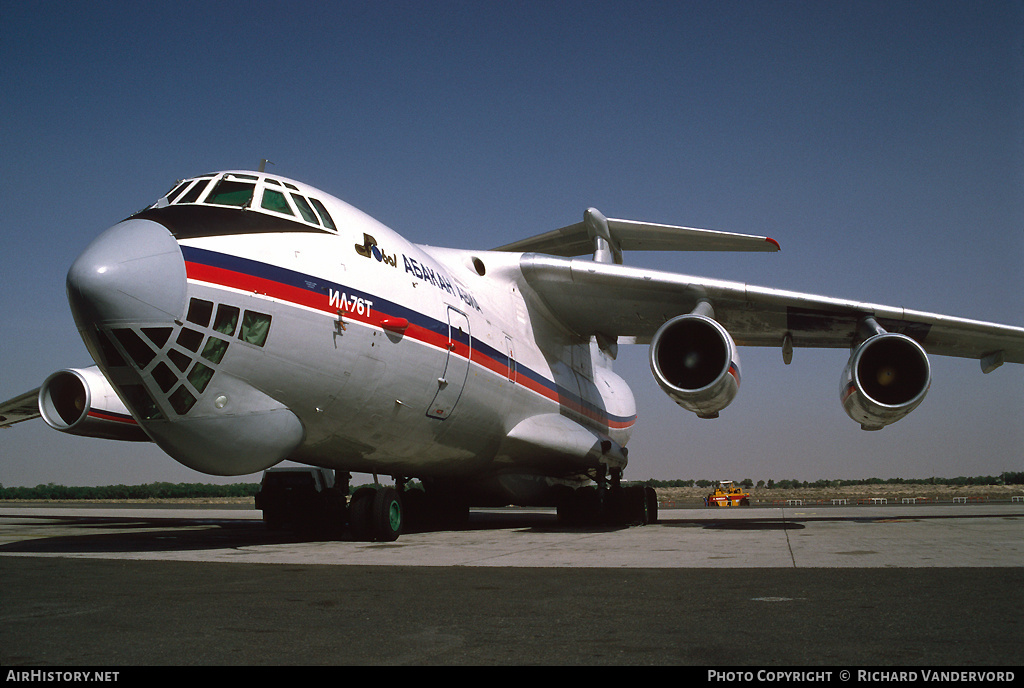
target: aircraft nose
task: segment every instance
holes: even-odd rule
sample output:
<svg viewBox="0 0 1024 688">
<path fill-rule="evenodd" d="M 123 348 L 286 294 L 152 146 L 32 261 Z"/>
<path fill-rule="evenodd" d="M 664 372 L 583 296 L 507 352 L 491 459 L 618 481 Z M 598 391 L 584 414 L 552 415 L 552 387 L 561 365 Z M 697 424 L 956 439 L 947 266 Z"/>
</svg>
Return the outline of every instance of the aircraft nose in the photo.
<svg viewBox="0 0 1024 688">
<path fill-rule="evenodd" d="M 150 220 L 128 219 L 110 228 L 97 237 L 72 264 L 67 277 L 67 292 L 72 311 L 80 327 L 88 323 L 97 324 L 163 322 L 180 318 L 184 312 L 186 293 L 186 276 L 184 260 L 176 240 L 164 226 Z"/>
</svg>

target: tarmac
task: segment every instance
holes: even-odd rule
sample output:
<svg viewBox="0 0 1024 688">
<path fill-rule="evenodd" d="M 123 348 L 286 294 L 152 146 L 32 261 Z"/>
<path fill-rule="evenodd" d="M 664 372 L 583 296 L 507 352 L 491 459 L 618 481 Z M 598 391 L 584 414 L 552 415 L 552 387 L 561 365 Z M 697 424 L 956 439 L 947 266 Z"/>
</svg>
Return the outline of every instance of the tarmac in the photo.
<svg viewBox="0 0 1024 688">
<path fill-rule="evenodd" d="M 452 531 L 406 533 L 395 543 L 366 543 L 267 530 L 254 509 L 0 505 L 0 662 L 3 666 L 522 665 L 668 665 L 723 669 L 739 666 L 942 666 L 1019 667 L 1024 645 L 1024 502 L 989 504 L 691 509 L 662 509 L 660 523 L 641 527 L 572 529 L 560 526 L 551 510 L 474 510 L 468 528 Z"/>
</svg>

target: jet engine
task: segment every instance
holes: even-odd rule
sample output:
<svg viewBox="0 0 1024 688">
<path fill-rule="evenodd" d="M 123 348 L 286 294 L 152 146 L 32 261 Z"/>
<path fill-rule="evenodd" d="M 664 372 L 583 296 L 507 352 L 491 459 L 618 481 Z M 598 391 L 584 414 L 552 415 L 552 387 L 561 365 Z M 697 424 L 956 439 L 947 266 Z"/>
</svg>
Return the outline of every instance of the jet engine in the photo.
<svg viewBox="0 0 1024 688">
<path fill-rule="evenodd" d="M 150 439 L 136 423 L 109 383 L 96 366 L 84 369 L 64 369 L 50 375 L 40 387 L 38 401 L 40 415 L 51 428 L 75 435 L 127 441 L 146 441 Z"/>
<path fill-rule="evenodd" d="M 650 353 L 651 369 L 660 387 L 679 405 L 703 418 L 715 418 L 736 396 L 740 383 L 740 369 L 737 349 L 732 338 L 721 324 L 706 315 L 693 313 L 673 318 L 662 325 L 651 340 Z"/>
<path fill-rule="evenodd" d="M 930 366 L 925 350 L 916 342 L 907 336 L 879 330 L 854 349 L 843 373 L 840 393 L 845 412 L 866 430 L 878 430 L 906 416 L 922 402 L 929 388 L 931 380 Z"/>
</svg>

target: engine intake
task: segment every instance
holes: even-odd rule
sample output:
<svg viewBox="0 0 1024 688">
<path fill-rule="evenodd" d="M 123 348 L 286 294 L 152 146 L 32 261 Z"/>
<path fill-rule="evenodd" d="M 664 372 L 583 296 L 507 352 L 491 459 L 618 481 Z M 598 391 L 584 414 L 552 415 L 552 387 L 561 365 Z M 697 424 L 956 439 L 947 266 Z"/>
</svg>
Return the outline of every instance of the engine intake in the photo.
<svg viewBox="0 0 1024 688">
<path fill-rule="evenodd" d="M 688 314 L 668 320 L 656 333 L 651 341 L 650 354 L 651 369 L 660 387 L 679 405 L 703 418 L 715 418 L 736 396 L 740 383 L 740 369 L 738 353 L 732 338 L 721 324 L 709 317 L 696 314 Z"/>
<path fill-rule="evenodd" d="M 41 416 L 50 427 L 74 435 L 126 441 L 146 441 L 150 439 L 137 424 L 98 368 L 94 366 L 86 369 L 64 369 L 50 375 L 40 387 L 38 401 Z"/>
<path fill-rule="evenodd" d="M 931 379 L 930 364 L 922 346 L 904 334 L 882 333 L 870 337 L 854 349 L 843 373 L 841 389 L 841 399 L 845 412 L 866 430 L 878 430 L 905 417 L 922 402 L 930 386 Z"/>
</svg>

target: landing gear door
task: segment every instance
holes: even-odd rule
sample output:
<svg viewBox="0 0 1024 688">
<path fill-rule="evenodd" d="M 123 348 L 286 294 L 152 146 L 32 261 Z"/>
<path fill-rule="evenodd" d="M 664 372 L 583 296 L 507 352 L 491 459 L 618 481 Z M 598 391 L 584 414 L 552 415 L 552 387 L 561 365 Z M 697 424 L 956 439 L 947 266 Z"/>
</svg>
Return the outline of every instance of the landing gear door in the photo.
<svg viewBox="0 0 1024 688">
<path fill-rule="evenodd" d="M 453 411 L 462 393 L 468 373 L 471 348 L 470 327 L 468 317 L 463 313 L 449 306 L 448 311 L 448 333 L 446 365 L 438 381 L 438 390 L 427 412 L 427 416 L 443 420 L 447 418 Z"/>
</svg>

